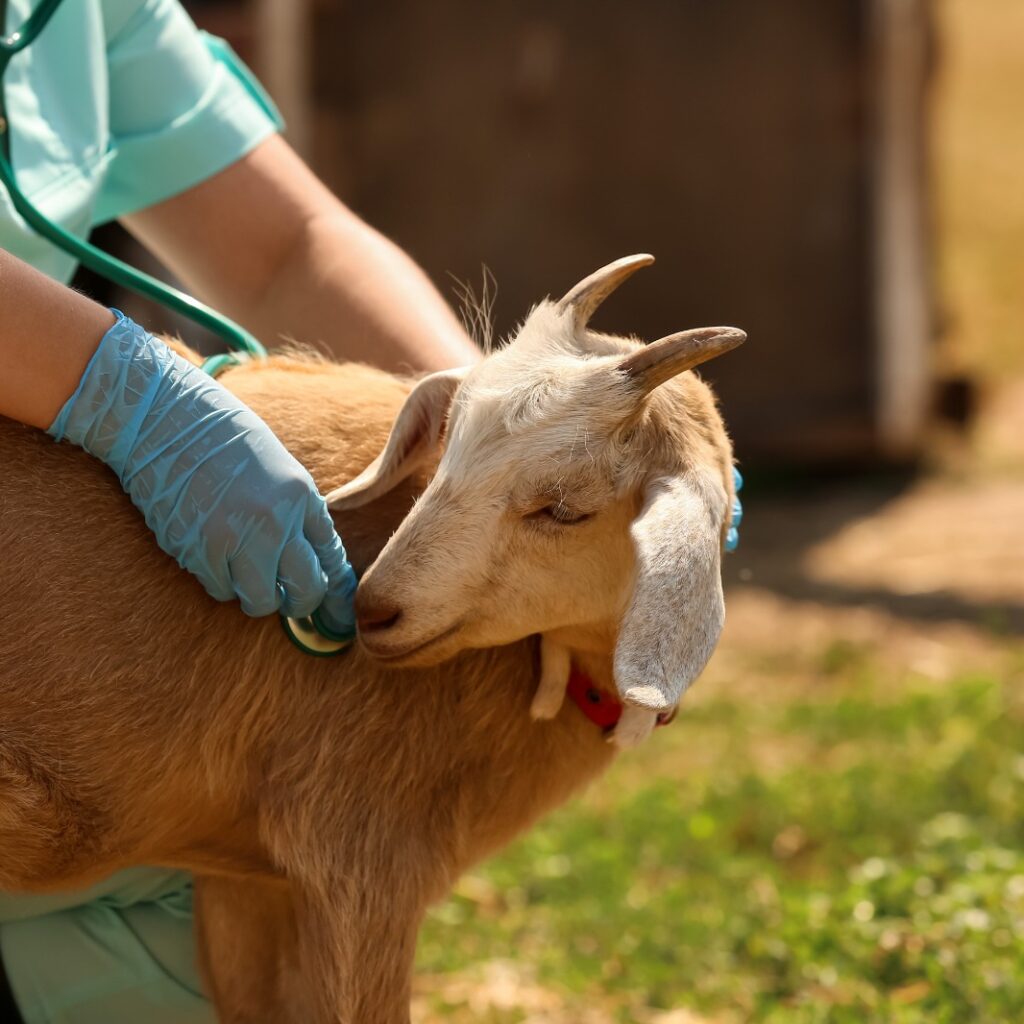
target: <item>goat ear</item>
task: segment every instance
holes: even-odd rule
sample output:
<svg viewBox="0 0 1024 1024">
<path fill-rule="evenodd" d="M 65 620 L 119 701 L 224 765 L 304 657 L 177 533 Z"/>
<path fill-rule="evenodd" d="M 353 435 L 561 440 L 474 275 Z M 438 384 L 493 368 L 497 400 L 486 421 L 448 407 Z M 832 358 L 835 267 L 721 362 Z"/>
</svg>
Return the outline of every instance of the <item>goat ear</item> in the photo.
<svg viewBox="0 0 1024 1024">
<path fill-rule="evenodd" d="M 626 376 L 628 385 L 640 396 L 645 395 L 661 384 L 679 374 L 741 345 L 748 337 L 742 330 L 731 327 L 706 327 L 673 334 L 650 343 L 622 360 L 617 369 Z"/>
<path fill-rule="evenodd" d="M 718 640 L 725 619 L 720 570 L 720 546 L 727 501 L 726 490 L 709 475 L 690 470 L 682 475 L 657 477 L 647 485 L 642 509 L 631 529 L 636 555 L 637 575 L 632 598 L 622 622 L 614 657 L 614 675 L 624 703 L 658 713 L 674 708 L 685 691 L 704 668 Z"/>
<path fill-rule="evenodd" d="M 384 450 L 356 478 L 326 494 L 329 509 L 340 511 L 361 507 L 390 490 L 430 459 L 435 453 L 440 442 L 449 407 L 459 386 L 469 371 L 470 366 L 433 373 L 419 381 L 409 394 L 395 421 Z"/>
</svg>

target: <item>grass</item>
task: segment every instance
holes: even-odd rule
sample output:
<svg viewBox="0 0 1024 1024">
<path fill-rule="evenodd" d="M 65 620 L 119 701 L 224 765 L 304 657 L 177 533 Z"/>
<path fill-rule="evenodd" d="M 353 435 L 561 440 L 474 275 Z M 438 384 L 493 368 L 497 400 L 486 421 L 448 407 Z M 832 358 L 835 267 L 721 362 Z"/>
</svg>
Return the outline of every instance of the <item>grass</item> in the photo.
<svg viewBox="0 0 1024 1024">
<path fill-rule="evenodd" d="M 657 1021 L 659 1012 L 687 1008 L 708 1019 L 807 1024 L 857 1022 L 1000 1024 L 1019 1017 L 1024 1004 L 1024 842 L 1024 724 L 1006 689 L 992 678 L 960 678 L 946 685 L 911 681 L 883 700 L 872 687 L 869 654 L 833 645 L 820 655 L 824 693 L 775 703 L 721 700 L 699 704 L 582 800 L 563 810 L 511 849 L 462 882 L 452 899 L 432 913 L 421 941 L 418 969 L 436 980 L 474 970 L 473 964 L 516 961 L 520 979 L 556 995 L 558 1015 L 538 1018 L 516 1000 L 468 1013 L 465 994 L 447 995 L 439 982 L 425 997 L 437 1019 L 511 1024 L 529 1019 Z"/>
</svg>

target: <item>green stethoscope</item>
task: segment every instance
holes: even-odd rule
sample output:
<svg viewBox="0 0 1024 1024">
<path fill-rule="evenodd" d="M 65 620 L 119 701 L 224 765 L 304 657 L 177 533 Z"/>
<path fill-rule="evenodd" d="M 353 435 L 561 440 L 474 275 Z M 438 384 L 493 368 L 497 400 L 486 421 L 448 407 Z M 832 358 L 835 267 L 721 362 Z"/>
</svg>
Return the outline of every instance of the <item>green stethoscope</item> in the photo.
<svg viewBox="0 0 1024 1024">
<path fill-rule="evenodd" d="M 19 188 L 10 155 L 10 125 L 5 107 L 3 83 L 10 61 L 37 39 L 64 0 L 42 0 L 16 32 L 0 38 L 0 181 L 6 189 L 16 211 L 34 231 L 99 275 L 121 286 L 150 298 L 223 338 L 231 352 L 214 356 L 204 361 L 203 370 L 214 376 L 229 366 L 251 358 L 266 358 L 267 352 L 263 345 L 243 327 L 194 298 L 134 268 L 65 230 L 51 221 L 37 209 Z M 318 628 L 314 618 L 292 619 L 282 616 L 282 623 L 289 638 L 304 652 L 317 656 L 337 654 L 351 644 L 352 637 L 329 636 Z M 0 0 L 0 33 L 5 29 L 6 0 Z"/>
</svg>

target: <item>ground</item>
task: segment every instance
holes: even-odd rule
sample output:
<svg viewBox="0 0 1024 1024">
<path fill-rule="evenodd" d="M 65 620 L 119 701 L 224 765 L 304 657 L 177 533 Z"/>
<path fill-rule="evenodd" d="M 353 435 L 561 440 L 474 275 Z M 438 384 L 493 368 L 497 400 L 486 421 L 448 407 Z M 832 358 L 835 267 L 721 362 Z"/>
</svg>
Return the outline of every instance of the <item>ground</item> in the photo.
<svg viewBox="0 0 1024 1024">
<path fill-rule="evenodd" d="M 618 765 L 595 789 L 460 883 L 452 899 L 432 913 L 421 940 L 415 1016 L 418 1024 L 481 1022 L 485 1024 L 700 1024 L 706 1022 L 1001 1024 L 1024 1017 L 1024 683 L 1024 318 L 1019 255 L 1024 249 L 1024 133 L 1020 132 L 1019 99 L 1024 93 L 1024 9 L 1018 0 L 941 0 L 941 73 L 936 121 L 937 265 L 948 323 L 939 362 L 979 379 L 983 400 L 980 420 L 966 440 L 937 435 L 924 473 L 854 481 L 754 480 L 747 493 L 743 548 L 728 561 L 728 622 L 720 649 L 676 722 Z"/>
</svg>

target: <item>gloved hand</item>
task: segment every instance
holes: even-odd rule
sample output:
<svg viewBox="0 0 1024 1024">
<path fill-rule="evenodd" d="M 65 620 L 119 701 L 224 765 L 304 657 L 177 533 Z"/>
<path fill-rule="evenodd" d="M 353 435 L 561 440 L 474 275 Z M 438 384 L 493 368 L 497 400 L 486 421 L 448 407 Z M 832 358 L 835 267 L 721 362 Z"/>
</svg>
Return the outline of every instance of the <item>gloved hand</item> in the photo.
<svg viewBox="0 0 1024 1024">
<path fill-rule="evenodd" d="M 111 466 L 163 549 L 197 577 L 210 595 L 223 602 L 237 597 L 247 615 L 262 616 L 279 609 L 291 617 L 303 617 L 318 609 L 318 623 L 340 638 L 354 633 L 352 601 L 357 582 L 323 499 L 307 471 L 288 452 L 263 421 L 229 391 L 116 310 L 117 320 L 101 341 L 78 386 L 47 431 L 58 441 L 65 437 Z"/>
<path fill-rule="evenodd" d="M 733 470 L 735 496 L 732 508 L 731 523 L 727 532 L 725 548 L 726 552 L 734 552 L 739 547 L 739 529 L 743 516 L 743 510 L 739 495 L 743 485 L 743 478 L 734 465 Z"/>
</svg>

